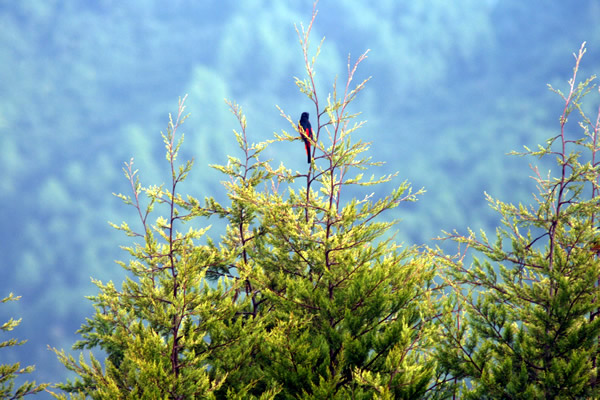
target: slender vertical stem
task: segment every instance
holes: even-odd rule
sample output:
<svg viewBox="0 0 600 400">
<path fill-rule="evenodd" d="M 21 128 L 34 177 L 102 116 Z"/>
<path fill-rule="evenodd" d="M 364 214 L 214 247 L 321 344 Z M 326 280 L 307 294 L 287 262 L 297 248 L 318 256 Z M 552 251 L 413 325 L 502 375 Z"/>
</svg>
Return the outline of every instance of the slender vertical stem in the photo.
<svg viewBox="0 0 600 400">
<path fill-rule="evenodd" d="M 179 181 L 179 177 L 176 172 L 175 161 L 177 151 L 175 141 L 176 132 L 181 122 L 185 108 L 184 104 L 187 96 L 179 101 L 178 113 L 175 122 L 171 120 L 169 124 L 170 135 L 169 139 L 168 148 L 169 161 L 172 175 L 172 180 L 169 204 L 170 208 L 169 227 L 168 226 L 169 236 L 169 251 L 168 255 L 170 264 L 170 269 L 173 282 L 173 292 L 172 290 L 173 299 L 177 298 L 179 294 L 179 286 L 178 275 L 174 244 L 174 224 L 176 220 L 175 200 L 176 196 L 177 185 Z M 173 344 L 171 350 L 171 365 L 174 376 L 178 378 L 181 367 L 179 363 L 179 330 L 182 318 L 177 312 L 172 316 L 172 324 Z M 181 314 L 185 311 L 181 309 Z"/>
</svg>

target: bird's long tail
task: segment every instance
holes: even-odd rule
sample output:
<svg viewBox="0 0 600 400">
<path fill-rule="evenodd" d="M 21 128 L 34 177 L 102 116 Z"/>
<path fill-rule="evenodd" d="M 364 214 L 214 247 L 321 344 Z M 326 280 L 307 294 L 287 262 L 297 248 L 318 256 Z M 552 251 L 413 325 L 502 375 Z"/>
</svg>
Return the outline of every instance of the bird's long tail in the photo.
<svg viewBox="0 0 600 400">
<path fill-rule="evenodd" d="M 307 156 L 307 163 L 311 163 L 310 142 L 309 144 L 308 140 L 305 140 L 305 145 Z"/>
</svg>

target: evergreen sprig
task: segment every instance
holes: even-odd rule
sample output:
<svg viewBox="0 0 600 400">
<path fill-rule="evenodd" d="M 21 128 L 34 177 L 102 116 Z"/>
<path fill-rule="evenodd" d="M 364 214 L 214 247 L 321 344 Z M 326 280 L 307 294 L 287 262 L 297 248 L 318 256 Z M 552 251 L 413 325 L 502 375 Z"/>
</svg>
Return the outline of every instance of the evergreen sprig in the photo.
<svg viewBox="0 0 600 400">
<path fill-rule="evenodd" d="M 15 380 L 21 376 L 32 373 L 35 369 L 33 365 L 22 368 L 19 362 L 12 364 L 0 364 L 0 399 L 20 399 L 27 395 L 35 394 L 45 390 L 50 385 L 45 383 L 37 385 L 35 381 L 30 382 L 28 380 L 21 384 L 17 385 Z M 0 332 L 10 332 L 20 324 L 21 319 L 17 320 L 11 318 L 0 326 Z M 0 341 L 0 349 L 23 345 L 27 340 L 12 339 Z M 21 298 L 11 293 L 6 297 L 0 299 L 0 305 L 11 301 L 17 301 Z"/>
</svg>

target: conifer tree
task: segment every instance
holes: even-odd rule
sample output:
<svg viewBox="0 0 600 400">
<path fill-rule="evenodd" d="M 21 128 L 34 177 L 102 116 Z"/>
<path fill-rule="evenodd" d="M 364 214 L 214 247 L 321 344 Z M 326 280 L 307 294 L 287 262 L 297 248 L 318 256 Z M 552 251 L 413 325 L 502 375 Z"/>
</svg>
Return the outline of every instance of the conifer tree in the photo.
<svg viewBox="0 0 600 400">
<path fill-rule="evenodd" d="M 564 101 L 564 109 L 559 121 L 560 132 L 536 150 L 525 148 L 524 152 L 514 154 L 554 160 L 557 166 L 547 174 L 541 172 L 538 166 L 532 167 L 538 190 L 532 205 L 506 203 L 487 196 L 490 206 L 502 216 L 502 227 L 497 229 L 496 240 L 490 241 L 482 231 L 478 239 L 473 231 L 464 237 L 455 233 L 448 236 L 483 256 L 483 261 L 476 257 L 468 268 L 462 253 L 457 261 L 446 259 L 451 283 L 455 286 L 454 299 L 446 304 L 446 316 L 442 319 L 443 339 L 440 343 L 440 365 L 462 383 L 456 388 L 460 398 L 486 399 L 505 398 L 524 399 L 599 398 L 597 362 L 600 327 L 598 296 L 600 230 L 598 224 L 599 188 L 600 113 L 591 121 L 584 111 L 583 98 L 594 88 L 593 81 L 595 77 L 579 82 L 577 75 L 585 49 L 583 45 L 575 57 L 575 65 L 566 94 L 551 87 Z M 579 128 L 567 121 L 577 120 Z"/>
<path fill-rule="evenodd" d="M 407 181 L 387 195 L 375 194 L 373 187 L 392 180 L 394 176 L 364 179 L 361 171 L 378 164 L 365 155 L 370 144 L 353 138 L 364 123 L 353 122 L 357 115 L 347 110 L 367 81 L 353 85 L 353 78 L 366 53 L 348 65 L 347 82 L 340 96 L 335 84 L 324 108 L 320 102 L 314 80 L 317 54 L 309 56 L 309 34 L 317 13 L 314 9 L 309 27 L 298 31 L 308 77 L 295 82 L 313 104 L 313 158 L 306 171 L 293 173 L 282 165 L 274 170 L 261 154 L 273 141 L 296 146 L 300 136 L 294 119 L 280 110 L 293 129 L 265 142 L 251 143 L 241 106 L 229 104 L 242 129 L 234 132 L 243 157 L 229 156 L 227 164 L 212 166 L 226 176 L 227 205 L 208 196 L 203 203 L 191 195 L 180 195 L 180 185 L 191 171 L 191 161 L 177 167 L 176 159 L 181 141 L 175 134 L 185 118 L 183 100 L 164 137 L 172 180 L 168 186 L 142 187 L 130 161 L 124 170 L 135 196 L 117 195 L 138 210 L 142 230 L 138 233 L 126 223 L 116 227 L 144 243 L 126 248 L 134 260 L 120 265 L 131 274 L 121 287 L 96 281 L 100 293 L 92 298 L 97 312 L 78 330 L 83 339 L 75 344 L 75 349 L 101 348 L 108 355 L 102 364 L 94 355 L 77 360 L 63 351 L 57 351 L 60 359 L 79 378 L 57 386 L 75 398 L 187 398 L 341 398 L 443 398 L 446 379 L 438 371 L 433 353 L 436 334 L 434 269 L 429 255 L 416 247 L 403 247 L 393 242 L 392 222 L 385 221 L 383 214 L 407 201 L 414 201 L 422 191 L 413 192 Z M 217 240 L 207 235 L 207 219 L 225 223 L 225 233 Z M 165 213 L 151 224 L 149 217 L 160 209 Z M 357 200 L 360 187 L 370 191 Z M 188 224 L 186 234 L 179 230 Z"/>
<path fill-rule="evenodd" d="M 19 362 L 12 364 L 0 364 L 0 399 L 20 399 L 27 395 L 35 394 L 44 390 L 49 384 L 43 384 L 37 385 L 35 381 L 31 382 L 25 382 L 15 388 L 15 379 L 21 375 L 30 373 L 34 371 L 34 366 L 28 366 L 22 369 Z M 0 331 L 5 332 L 11 331 L 20 324 L 21 320 L 16 320 L 12 319 L 0 325 Z M 20 341 L 16 339 L 11 339 L 0 342 L 0 348 L 12 347 L 24 344 L 27 341 Z M 0 299 L 0 303 L 3 304 L 9 301 L 16 301 L 20 298 L 10 293 L 9 296 Z"/>
<path fill-rule="evenodd" d="M 352 84 L 357 67 L 366 57 L 366 52 L 352 65 L 349 59 L 347 79 L 341 97 L 335 85 L 325 107 L 320 104 L 314 79 L 316 58 L 321 46 L 312 58 L 309 54 L 309 34 L 317 12 L 313 12 L 312 22 L 298 33 L 305 61 L 306 79 L 296 79 L 296 85 L 313 103 L 313 153 L 306 172 L 292 172 L 283 168 L 274 171 L 256 156 L 249 154 L 267 144 L 251 146 L 247 143 L 245 120 L 238 106 L 233 105 L 232 109 L 240 121 L 242 133 L 237 136 L 246 158 L 242 160 L 230 158 L 228 165 L 216 167 L 231 177 L 227 185 L 232 205 L 226 208 L 215 203 L 210 206 L 227 217 L 235 228 L 228 230 L 227 243 L 234 243 L 242 249 L 238 263 L 214 271 L 225 276 L 240 276 L 244 281 L 244 298 L 252 298 L 245 313 L 265 329 L 253 348 L 251 361 L 227 378 L 223 390 L 234 388 L 242 382 L 255 383 L 250 393 L 257 395 L 268 388 L 278 391 L 277 398 L 425 398 L 443 395 L 443 378 L 436 375 L 436 363 L 431 354 L 435 329 L 433 322 L 434 307 L 429 299 L 434 295 L 433 272 L 429 258 L 414 247 L 402 248 L 392 241 L 390 230 L 394 223 L 379 218 L 381 214 L 407 201 L 414 201 L 421 192 L 413 193 L 408 183 L 404 182 L 390 194 L 374 200 L 374 191 L 361 199 L 352 198 L 350 192 L 352 186 L 369 188 L 391 180 L 393 176 L 363 179 L 361 171 L 378 164 L 363 155 L 368 149 L 368 143 L 351 139 L 362 125 L 347 109 L 368 81 Z M 299 137 L 295 120 L 279 109 L 294 131 L 276 135 L 276 141 L 296 141 Z M 232 369 L 222 362 L 232 357 L 226 356 L 214 362 L 225 370 Z M 263 178 L 270 181 L 265 190 L 256 183 Z M 296 189 L 297 180 L 306 181 L 306 186 Z M 261 168 L 267 168 L 263 175 L 257 177 Z M 249 170 L 254 173 L 252 180 L 247 178 Z M 237 352 L 236 346 L 224 350 Z"/>
<path fill-rule="evenodd" d="M 71 398 L 118 399 L 148 399 L 167 398 L 171 399 L 214 398 L 214 392 L 222 383 L 224 375 L 215 374 L 209 375 L 208 355 L 213 347 L 223 345 L 214 338 L 207 340 L 209 330 L 219 331 L 226 342 L 237 326 L 230 327 L 225 324 L 244 303 L 234 304 L 229 292 L 235 289 L 232 281 L 221 279 L 215 287 L 208 284 L 206 277 L 209 265 L 221 263 L 226 254 L 199 242 L 208 228 L 200 229 L 190 226 L 185 234 L 177 229 L 198 215 L 184 212 L 187 204 L 179 192 L 179 187 L 192 168 L 191 160 L 178 167 L 176 160 L 183 136 L 176 140 L 177 131 L 186 118 L 184 100 L 180 100 L 176 119 L 170 119 L 167 131 L 163 136 L 171 178 L 170 185 L 143 187 L 140 183 L 132 160 L 125 165 L 124 172 L 131 185 L 134 196 L 116 195 L 127 204 L 132 205 L 138 212 L 142 231 L 136 233 L 126 222 L 116 227 L 132 237 L 143 239 L 144 243 L 125 248 L 133 258 L 129 263 L 119 263 L 130 275 L 119 290 L 112 282 L 105 284 L 95 281 L 101 293 L 91 298 L 97 313 L 85 323 L 79 331 L 83 338 L 74 345 L 74 349 L 100 348 L 108 354 L 103 366 L 90 352 L 89 362 L 82 355 L 78 360 L 62 351 L 56 351 L 63 365 L 78 375 L 78 380 L 57 385 L 61 389 L 72 394 Z M 149 218 L 156 209 L 163 211 L 152 224 Z"/>
</svg>

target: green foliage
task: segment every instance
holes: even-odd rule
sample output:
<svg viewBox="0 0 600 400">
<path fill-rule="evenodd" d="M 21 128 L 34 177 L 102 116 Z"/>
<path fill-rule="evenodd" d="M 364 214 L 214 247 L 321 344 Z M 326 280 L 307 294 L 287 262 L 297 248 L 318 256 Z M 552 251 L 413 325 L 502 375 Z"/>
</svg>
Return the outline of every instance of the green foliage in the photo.
<svg viewBox="0 0 600 400">
<path fill-rule="evenodd" d="M 189 228 L 184 234 L 176 230 L 176 225 L 185 223 L 200 214 L 196 212 L 182 214 L 181 207 L 187 207 L 187 203 L 178 192 L 179 186 L 186 178 L 192 167 L 192 162 L 175 165 L 183 135 L 176 141 L 176 132 L 185 119 L 183 98 L 179 104 L 177 118 L 170 120 L 167 131 L 163 136 L 172 181 L 168 188 L 161 186 L 142 187 L 132 162 L 126 163 L 124 171 L 135 196 L 116 195 L 126 203 L 133 206 L 138 212 L 143 230 L 139 233 L 133 230 L 125 223 L 114 227 L 123 231 L 129 236 L 143 238 L 144 244 L 125 248 L 133 258 L 129 263 L 119 263 L 135 279 L 127 278 L 119 292 L 111 281 L 107 285 L 95 280 L 101 294 L 90 298 L 94 303 L 97 313 L 78 331 L 84 338 L 75 344 L 74 349 L 101 347 L 107 354 L 104 369 L 91 353 L 89 364 L 82 357 L 77 361 L 63 351 L 56 351 L 61 361 L 79 376 L 78 380 L 57 385 L 65 391 L 72 393 L 73 398 L 87 397 L 102 399 L 127 398 L 214 398 L 213 392 L 221 385 L 226 374 L 213 373 L 214 377 L 209 377 L 207 358 L 214 347 L 222 346 L 220 339 L 224 341 L 234 340 L 241 326 L 230 321 L 244 303 L 234 304 L 228 294 L 236 287 L 227 279 L 221 280 L 216 287 L 209 286 L 205 278 L 209 266 L 223 262 L 228 255 L 198 242 L 208 229 Z M 157 206 L 166 209 L 166 216 L 158 216 L 152 225 L 148 219 Z M 148 200 L 146 207 L 142 205 L 142 193 Z M 221 332 L 220 336 L 210 335 L 211 331 Z"/>
<path fill-rule="evenodd" d="M 27 381 L 22 384 L 15 387 L 15 379 L 24 374 L 28 374 L 33 372 L 35 368 L 31 365 L 21 369 L 19 362 L 12 364 L 0 364 L 0 399 L 20 399 L 27 395 L 35 394 L 44 390 L 50 384 L 43 384 L 37 385 L 35 381 L 31 382 Z M 15 320 L 12 318 L 0 326 L 0 331 L 5 332 L 11 331 L 20 324 L 21 320 Z M 20 341 L 16 339 L 11 339 L 0 342 L 0 348 L 8 348 L 24 344 L 27 341 Z M 17 297 L 10 293 L 9 296 L 0 299 L 0 303 L 5 303 L 9 301 L 17 301 L 21 297 Z"/>
<path fill-rule="evenodd" d="M 556 169 L 545 176 L 534 166 L 534 178 L 539 189 L 533 205 L 514 205 L 487 197 L 492 208 L 502 216 L 502 227 L 497 229 L 496 241 L 490 241 L 482 231 L 479 240 L 472 231 L 467 237 L 453 234 L 447 236 L 483 255 L 485 260 L 474 258 L 471 266 L 466 268 L 463 254 L 456 260 L 440 258 L 448 267 L 449 281 L 455 289 L 453 297 L 447 300 L 445 317 L 441 319 L 444 335 L 438 346 L 442 368 L 463 383 L 459 390 L 464 398 L 512 398 L 535 399 L 562 398 L 596 398 L 600 395 L 597 364 L 600 323 L 598 316 L 598 237 L 599 177 L 598 142 L 600 131 L 599 119 L 590 120 L 583 111 L 582 100 L 593 88 L 594 77 L 581 82 L 577 82 L 577 74 L 585 49 L 583 44 L 578 54 L 567 94 L 554 89 L 564 100 L 564 110 L 560 118 L 560 133 L 548 140 L 545 146 L 515 154 L 555 159 Z M 566 123 L 571 119 L 577 119 L 583 134 L 575 137 Z"/>
<path fill-rule="evenodd" d="M 346 194 L 351 185 L 368 189 L 392 180 L 393 175 L 364 179 L 361 171 L 378 164 L 365 155 L 370 144 L 351 138 L 363 123 L 354 123 L 355 116 L 347 108 L 366 84 L 366 80 L 351 87 L 355 72 L 366 53 L 349 68 L 344 92 L 340 97 L 335 84 L 324 108 L 320 103 L 314 79 L 316 56 L 310 57 L 308 39 L 316 11 L 309 26 L 298 31 L 305 61 L 307 79 L 296 79 L 300 89 L 314 104 L 313 160 L 305 173 L 293 173 L 282 165 L 275 170 L 260 156 L 270 143 L 281 142 L 300 151 L 295 121 L 282 111 L 295 132 L 282 131 L 274 140 L 253 144 L 248 140 L 246 119 L 238 105 L 229 103 L 242 131 L 234 133 L 243 157 L 228 157 L 228 164 L 212 166 L 228 177 L 223 183 L 228 195 L 229 205 L 208 196 L 203 203 L 191 196 L 182 196 L 179 187 L 191 171 L 191 161 L 178 166 L 176 159 L 184 136 L 175 135 L 184 119 L 184 99 L 180 101 L 177 118 L 171 120 L 164 139 L 171 180 L 168 185 L 142 187 L 131 160 L 124 169 L 134 196 L 116 195 L 137 210 L 143 230 L 136 232 L 126 223 L 114 227 L 144 242 L 126 248 L 133 260 L 119 263 L 130 275 L 119 291 L 114 284 L 95 281 L 100 293 L 92 298 L 97 313 L 79 329 L 82 339 L 73 346 L 77 350 L 100 348 L 108 355 L 102 364 L 91 352 L 88 361 L 82 356 L 78 359 L 56 349 L 60 360 L 78 379 L 57 385 L 73 398 L 113 399 L 118 398 L 308 398 L 437 398 L 443 396 L 445 383 L 438 375 L 433 351 L 437 328 L 434 324 L 436 287 L 431 257 L 416 247 L 403 247 L 393 242 L 390 228 L 395 224 L 381 220 L 380 215 L 406 202 L 415 201 L 417 196 L 406 181 L 388 195 L 367 194 L 360 200 Z M 213 217 L 225 222 L 225 232 L 218 242 L 206 235 L 208 228 L 197 228 L 200 220 Z M 163 209 L 152 225 L 148 218 Z"/>
<path fill-rule="evenodd" d="M 291 25 L 307 15 L 305 2 L 244 1 L 196 2 L 171 2 L 167 9 L 161 0 L 119 2 L 100 0 L 91 2 L 31 1 L 4 1 L 0 7 L 0 76 L 3 84 L 0 95 L 1 207 L 6 217 L 0 233 L 5 264 L 0 287 L 23 295 L 21 317 L 30 323 L 19 326 L 29 345 L 6 350 L 14 358 L 36 366 L 35 377 L 39 382 L 63 379 L 53 353 L 44 350 L 47 344 L 64 348 L 77 339 L 71 330 L 90 312 L 81 298 L 95 291 L 88 277 L 121 282 L 124 272 L 111 264 L 119 255 L 120 236 L 106 227 L 106 220 L 133 219 L 110 195 L 110 191 L 127 192 L 116 165 L 132 157 L 148 182 L 166 181 L 163 165 L 154 162 L 163 145 L 150 134 L 165 117 L 165 108 L 178 93 L 190 93 L 186 103 L 196 116 L 185 124 L 190 133 L 179 157 L 201 160 L 194 170 L 203 178 L 186 180 L 187 193 L 209 193 L 221 200 L 217 173 L 202 168 L 236 152 L 234 137 L 226 133 L 232 119 L 221 98 L 235 98 L 248 113 L 254 141 L 263 141 L 281 124 L 273 103 L 294 111 L 303 109 L 306 98 L 298 95 L 289 75 L 302 76 L 301 54 L 295 49 L 296 38 Z M 376 77 L 353 105 L 370 122 L 359 134 L 373 143 L 368 153 L 375 159 L 391 161 L 380 169 L 381 174 L 401 170 L 404 178 L 431 190 L 418 204 L 394 209 L 392 217 L 404 221 L 396 239 L 410 243 L 426 243 L 443 227 L 461 226 L 490 227 L 496 223 L 479 196 L 484 189 L 498 198 L 524 199 L 532 189 L 517 179 L 527 164 L 501 157 L 517 143 L 533 144 L 548 136 L 545 124 L 552 109 L 539 86 L 563 75 L 564 58 L 582 38 L 598 38 L 597 1 L 547 2 L 541 9 L 537 3 L 520 1 L 402 2 L 390 0 L 371 2 L 332 0 L 320 3 L 320 18 L 312 33 L 328 39 L 319 58 L 317 85 L 325 90 L 334 76 L 346 70 L 347 52 L 356 55 L 370 47 L 368 74 Z M 294 169 L 303 160 L 289 158 L 284 143 L 276 143 L 261 154 Z M 350 188 L 344 193 L 359 198 L 362 194 Z M 536 14 L 536 24 L 528 23 Z"/>
<path fill-rule="evenodd" d="M 401 246 L 394 241 L 394 223 L 382 218 L 420 195 L 406 181 L 384 195 L 380 189 L 397 175 L 365 178 L 364 171 L 381 164 L 368 157 L 370 143 L 355 139 L 363 125 L 350 107 L 369 79 L 355 81 L 357 68 L 367 53 L 348 63 L 348 74 L 340 91 L 336 80 L 326 101 L 319 95 L 316 68 L 323 40 L 312 54 L 308 39 L 317 13 L 308 24 L 297 29 L 304 60 L 305 75 L 295 83 L 310 103 L 314 132 L 312 161 L 305 171 L 292 171 L 282 164 L 274 169 L 266 158 L 270 146 L 288 146 L 291 154 L 302 153 L 295 119 L 279 109 L 292 128 L 276 134 L 274 139 L 253 143 L 240 105 L 228 103 L 241 129 L 233 132 L 242 154 L 212 168 L 224 175 L 225 197 L 215 193 L 202 200 L 182 192 L 192 171 L 192 162 L 177 162 L 184 136 L 176 134 L 186 118 L 183 98 L 164 135 L 169 182 L 159 186 L 142 186 L 132 160 L 123 168 L 133 195 L 116 195 L 138 214 L 140 228 L 134 229 L 125 222 L 113 226 L 138 242 L 124 248 L 132 259 L 118 263 L 129 276 L 121 286 L 94 280 L 100 293 L 91 297 L 96 313 L 82 325 L 74 350 L 91 350 L 78 358 L 57 349 L 58 358 L 77 378 L 57 385 L 56 398 L 133 399 L 249 398 L 268 399 L 359 399 L 524 398 L 528 399 L 598 397 L 596 361 L 600 331 L 597 298 L 599 240 L 597 140 L 600 126 L 587 118 L 580 101 L 591 89 L 591 80 L 575 84 L 583 49 L 579 52 L 569 94 L 563 95 L 566 107 L 560 120 L 561 132 L 535 151 L 526 149 L 525 155 L 556 158 L 559 172 L 545 178 L 534 168 L 539 191 L 534 206 L 514 205 L 487 198 L 503 219 L 494 242 L 484 235 L 447 236 L 484 255 L 468 266 L 461 252 L 456 260 L 415 246 Z M 196 69 L 198 80 L 224 94 L 229 86 L 206 69 Z M 585 135 L 574 140 L 565 127 L 576 110 Z M 67 193 L 58 180 L 43 186 L 46 197 L 65 197 Z M 214 153 L 207 139 L 197 139 L 206 155 Z M 223 227 L 220 237 L 209 235 L 210 223 Z M 432 76 L 442 75 L 443 68 L 432 63 Z M 470 57 L 470 43 L 459 49 Z M 264 78 L 262 85 L 274 85 L 274 79 Z M 92 351 L 103 350 L 104 360 Z M 426 8 L 411 6 L 419 13 Z"/>
<path fill-rule="evenodd" d="M 256 382 L 256 387 L 251 392 L 258 396 L 266 389 L 277 391 L 277 398 L 370 398 L 387 394 L 400 398 L 428 397 L 435 380 L 435 362 L 431 354 L 434 328 L 431 317 L 434 310 L 428 300 L 434 290 L 432 269 L 428 259 L 415 248 L 403 249 L 384 236 L 393 223 L 377 221 L 379 215 L 407 201 L 414 201 L 420 192 L 412 193 L 409 185 L 404 183 L 390 194 L 374 201 L 371 194 L 360 200 L 354 198 L 344 201 L 342 196 L 351 184 L 368 187 L 389 181 L 393 176 L 365 179 L 359 171 L 375 164 L 362 154 L 368 149 L 368 143 L 352 141 L 351 136 L 363 123 L 351 123 L 355 116 L 348 113 L 347 107 L 367 82 L 361 82 L 351 89 L 351 83 L 358 65 L 367 55 L 362 55 L 348 71 L 346 90 L 339 98 L 335 85 L 325 107 L 321 108 L 315 85 L 314 70 L 320 46 L 314 56 L 310 56 L 308 40 L 313 20 L 306 30 L 298 31 L 304 55 L 307 77 L 296 81 L 300 89 L 314 104 L 314 141 L 313 160 L 306 173 L 294 173 L 282 167 L 274 171 L 258 157 L 267 144 L 248 145 L 245 119 L 238 105 L 231 106 L 243 130 L 236 135 L 245 156 L 242 160 L 230 158 L 228 165 L 215 167 L 231 177 L 227 185 L 231 206 L 225 207 L 211 201 L 209 207 L 228 219 L 230 228 L 223 242 L 240 249 L 236 264 L 214 270 L 215 275 L 238 276 L 244 280 L 243 298 L 251 299 L 245 311 L 253 323 L 264 327 L 253 346 L 250 365 L 228 376 L 222 390 L 237 391 L 239 386 Z M 281 111 L 294 130 L 294 134 L 284 131 L 276 136 L 277 141 L 294 142 L 298 140 L 295 120 Z M 231 370 L 233 365 L 226 363 L 241 350 L 234 346 L 223 351 L 233 353 L 214 360 L 223 370 Z M 306 179 L 306 186 L 294 190 L 297 179 Z"/>
</svg>

